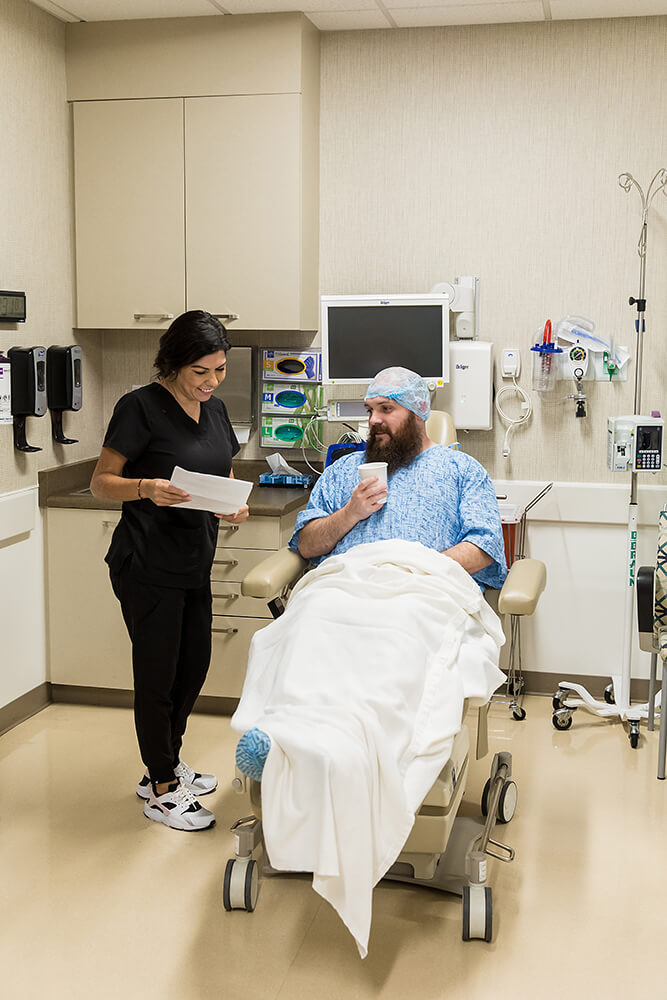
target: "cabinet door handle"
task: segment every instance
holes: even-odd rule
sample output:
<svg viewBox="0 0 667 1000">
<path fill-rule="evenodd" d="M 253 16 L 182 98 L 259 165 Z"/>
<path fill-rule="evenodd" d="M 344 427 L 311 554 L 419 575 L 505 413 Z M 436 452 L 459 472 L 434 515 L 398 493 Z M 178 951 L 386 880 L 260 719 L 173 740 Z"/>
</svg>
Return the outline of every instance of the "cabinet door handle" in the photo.
<svg viewBox="0 0 667 1000">
<path fill-rule="evenodd" d="M 146 320 L 165 321 L 174 319 L 174 313 L 163 312 L 161 313 L 135 313 L 133 318 L 137 321 Z"/>
<path fill-rule="evenodd" d="M 240 319 L 240 315 L 235 313 L 222 313 L 218 314 L 211 314 L 216 318 L 223 320 L 226 320 L 230 322 L 235 321 Z"/>
<path fill-rule="evenodd" d="M 232 559 L 213 559 L 213 565 L 221 565 L 225 566 L 234 567 L 238 565 L 238 560 Z"/>
<path fill-rule="evenodd" d="M 220 628 L 215 628 L 215 627 L 210 630 L 214 633 L 219 633 L 234 634 L 238 633 L 238 628 L 234 627 Z"/>
<path fill-rule="evenodd" d="M 235 532 L 239 530 L 240 525 L 220 523 L 219 529 L 230 532 Z"/>
<path fill-rule="evenodd" d="M 232 600 L 237 599 L 240 595 L 237 593 L 212 593 L 212 597 L 215 598 L 225 599 Z"/>
</svg>

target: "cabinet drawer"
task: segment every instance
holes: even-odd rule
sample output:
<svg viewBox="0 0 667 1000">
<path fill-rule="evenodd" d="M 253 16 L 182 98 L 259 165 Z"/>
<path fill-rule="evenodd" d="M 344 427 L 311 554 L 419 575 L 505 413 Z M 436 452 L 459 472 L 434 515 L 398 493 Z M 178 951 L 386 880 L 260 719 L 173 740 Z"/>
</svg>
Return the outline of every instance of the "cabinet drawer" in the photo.
<svg viewBox="0 0 667 1000">
<path fill-rule="evenodd" d="M 240 584 L 251 569 L 270 556 L 271 552 L 265 549 L 248 549 L 225 547 L 223 551 L 217 549 L 211 571 L 211 580 L 214 587 L 217 582 L 236 582 Z"/>
<path fill-rule="evenodd" d="M 232 615 L 245 618 L 269 618 L 273 617 L 265 601 L 257 598 L 241 596 L 241 584 L 237 582 L 212 582 L 213 610 L 213 615 Z"/>
<path fill-rule="evenodd" d="M 243 548 L 276 549 L 280 546 L 280 519 L 269 517 L 255 517 L 239 525 L 227 524 L 221 521 L 218 533 L 217 548 L 238 547 Z"/>
<path fill-rule="evenodd" d="M 214 615 L 212 631 L 212 650 L 211 663 L 206 682 L 202 690 L 202 694 L 222 697 L 240 697 L 246 671 L 250 644 L 254 633 L 269 622 L 258 619 Z"/>
</svg>

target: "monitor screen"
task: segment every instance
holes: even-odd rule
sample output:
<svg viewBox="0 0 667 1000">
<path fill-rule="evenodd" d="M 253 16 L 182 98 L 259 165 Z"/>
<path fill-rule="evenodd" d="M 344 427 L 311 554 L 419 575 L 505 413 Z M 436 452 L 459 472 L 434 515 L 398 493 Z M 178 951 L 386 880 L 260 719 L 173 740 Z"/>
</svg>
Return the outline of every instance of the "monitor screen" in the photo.
<svg viewBox="0 0 667 1000">
<path fill-rule="evenodd" d="M 327 384 L 368 382 L 382 369 L 393 366 L 405 367 L 440 385 L 449 380 L 449 313 L 447 296 L 331 296 L 322 298 L 322 317 L 323 381 Z"/>
</svg>

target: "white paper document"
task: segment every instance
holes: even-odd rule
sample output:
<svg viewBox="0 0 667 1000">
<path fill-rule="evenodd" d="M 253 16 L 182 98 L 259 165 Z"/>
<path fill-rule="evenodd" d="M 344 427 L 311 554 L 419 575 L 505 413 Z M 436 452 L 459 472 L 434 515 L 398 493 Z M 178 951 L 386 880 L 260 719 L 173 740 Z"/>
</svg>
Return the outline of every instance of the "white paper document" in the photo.
<svg viewBox="0 0 667 1000">
<path fill-rule="evenodd" d="M 219 514 L 233 514 L 247 502 L 253 483 L 247 481 L 192 472 L 175 466 L 169 485 L 185 491 L 191 496 L 191 500 L 178 505 L 183 508 L 208 511 Z"/>
</svg>

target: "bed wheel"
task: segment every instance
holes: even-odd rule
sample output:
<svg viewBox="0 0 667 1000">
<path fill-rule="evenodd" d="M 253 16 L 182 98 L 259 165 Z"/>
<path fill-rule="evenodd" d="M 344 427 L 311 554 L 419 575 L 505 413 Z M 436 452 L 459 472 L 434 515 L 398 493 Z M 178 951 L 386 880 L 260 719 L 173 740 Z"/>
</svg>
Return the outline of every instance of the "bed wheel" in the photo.
<svg viewBox="0 0 667 1000">
<path fill-rule="evenodd" d="M 474 884 L 463 886 L 463 915 L 462 940 L 467 941 L 476 939 L 490 942 L 492 938 L 492 892 L 490 887 Z"/>
<path fill-rule="evenodd" d="M 223 905 L 226 910 L 242 909 L 252 913 L 255 908 L 259 890 L 257 862 L 251 858 L 234 858 L 228 860 L 223 881 Z"/>
<path fill-rule="evenodd" d="M 504 782 L 500 795 L 498 805 L 498 815 L 497 817 L 499 822 L 505 824 L 510 822 L 514 815 L 518 798 L 518 791 L 516 783 L 510 779 Z"/>
<path fill-rule="evenodd" d="M 515 782 L 508 779 L 503 784 L 498 801 L 497 812 L 497 821 L 504 824 L 510 822 L 514 815 L 518 798 L 518 790 Z M 489 796 L 492 782 L 492 779 L 488 779 L 484 787 L 481 800 L 481 810 L 484 817 L 488 815 Z"/>
<path fill-rule="evenodd" d="M 481 801 L 481 811 L 483 816 L 486 817 L 488 814 L 488 798 L 491 785 L 491 779 L 489 778 L 486 782 L 483 789 Z"/>
</svg>

